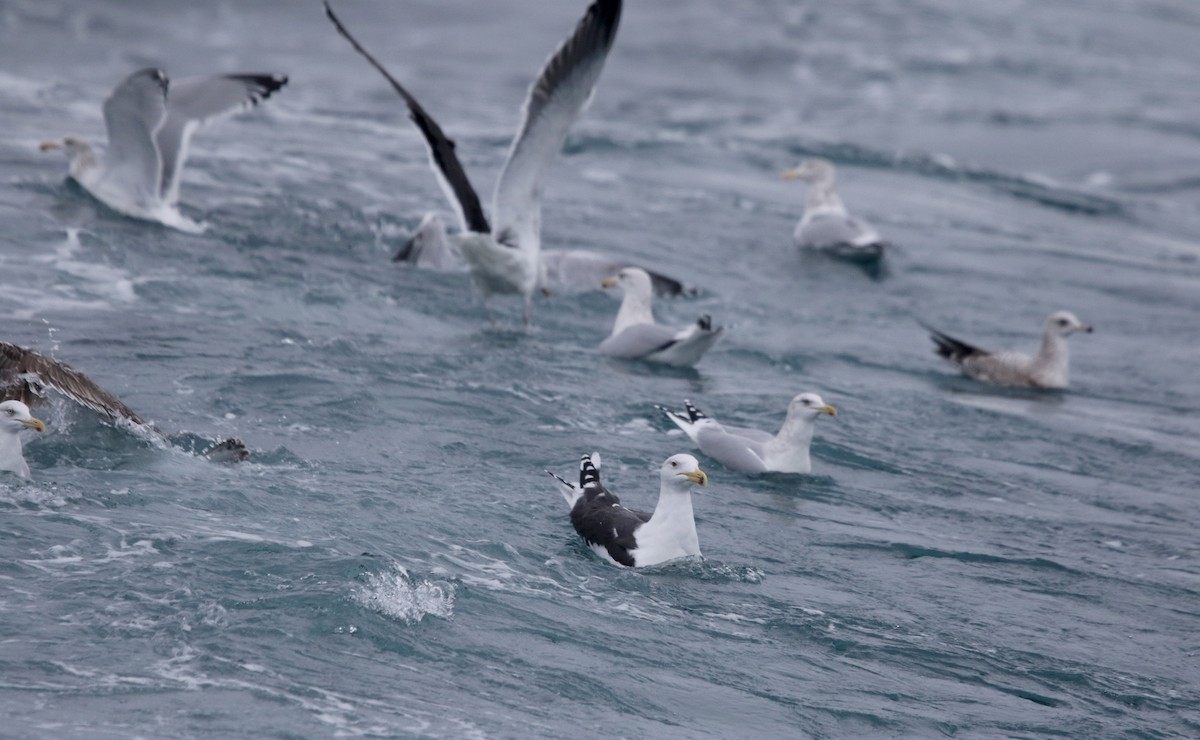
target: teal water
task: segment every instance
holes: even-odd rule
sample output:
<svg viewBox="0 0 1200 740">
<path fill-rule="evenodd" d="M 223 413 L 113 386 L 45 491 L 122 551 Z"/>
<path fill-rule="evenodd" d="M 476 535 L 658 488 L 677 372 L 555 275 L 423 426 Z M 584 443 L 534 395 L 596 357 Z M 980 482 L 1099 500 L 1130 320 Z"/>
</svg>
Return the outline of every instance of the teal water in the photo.
<svg viewBox="0 0 1200 740">
<path fill-rule="evenodd" d="M 630 3 L 592 108 L 574 128 L 546 186 L 543 244 L 621 254 L 686 280 L 698 294 L 657 304 L 659 319 L 681 324 L 707 312 L 731 332 L 692 372 L 605 361 L 596 354 L 618 304 L 600 291 L 538 298 L 533 331 L 521 330 L 517 303 L 498 303 L 500 326 L 490 327 L 463 274 L 406 271 L 388 260 L 428 209 L 448 210 L 397 98 L 328 26 L 317 3 L 0 2 L 0 339 L 38 348 L 83 370 L 172 435 L 171 448 L 109 426 L 59 400 L 41 414 L 51 428 L 26 442 L 33 482 L 0 481 L 0 712 L 4 737 L 618 737 L 1193 737 L 1200 733 L 1199 480 L 1200 196 L 1199 10 L 1186 1 L 797 3 L 780 0 Z M 452 134 L 477 189 L 490 195 L 529 80 L 587 3 L 409 1 L 339 5 L 343 16 Z M 601 451 L 610 484 L 630 505 L 650 506 L 660 461 L 690 447 L 652 408 L 692 399 L 719 419 L 771 429 L 801 390 L 817 390 L 840 414 L 818 424 L 812 476 L 743 476 L 702 458 L 712 482 L 695 503 L 704 560 L 632 572 L 603 563 L 578 542 L 546 470 L 571 472 L 582 452 Z M 150 63 L 178 76 L 219 71 L 283 71 L 292 83 L 261 108 L 198 133 L 182 189 L 186 213 L 212 225 L 197 237 L 115 216 L 64 180 L 65 162 L 36 150 L 41 139 L 71 133 L 103 138 L 99 105 L 117 79 Z M 918 318 L 987 347 L 1036 349 L 1041 318 L 1064 307 L 1098 328 L 1072 340 L 1072 389 L 1056 394 L 997 391 L 963 380 L 934 356 Z M 790 241 L 803 190 L 777 175 L 811 154 L 837 161 L 842 198 L 895 245 L 884 277 L 795 252 Z M 254 451 L 251 463 L 226 468 L 187 454 L 204 440 L 235 434 Z"/>
</svg>

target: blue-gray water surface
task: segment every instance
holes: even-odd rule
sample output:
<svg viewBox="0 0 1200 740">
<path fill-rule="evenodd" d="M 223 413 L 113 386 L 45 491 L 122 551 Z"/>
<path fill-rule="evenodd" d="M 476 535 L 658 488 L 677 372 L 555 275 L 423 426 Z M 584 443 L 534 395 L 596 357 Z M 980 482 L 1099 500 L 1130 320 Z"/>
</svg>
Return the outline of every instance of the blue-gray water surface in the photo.
<svg viewBox="0 0 1200 740">
<path fill-rule="evenodd" d="M 596 356 L 618 304 L 601 290 L 537 297 L 533 330 L 522 329 L 518 301 L 497 300 L 498 325 L 489 325 L 464 273 L 404 270 L 389 258 L 428 210 L 450 213 L 398 98 L 329 26 L 317 2 L 0 0 L 0 339 L 39 349 L 82 370 L 172 435 L 169 447 L 106 423 L 60 399 L 40 412 L 51 427 L 24 440 L 34 478 L 0 483 L 0 736 L 28 738 L 227 737 L 1081 737 L 1171 738 L 1200 736 L 1200 400 L 1200 45 L 1200 6 L 1186 0 L 837 2 L 670 0 L 630 3 L 592 106 L 574 127 L 546 182 L 543 245 L 618 254 L 685 279 L 698 293 L 656 304 L 660 320 L 683 324 L 706 312 L 731 330 L 692 372 L 609 361 Z M 446 128 L 486 202 L 504 157 L 528 83 L 587 3 L 520 0 L 345 1 L 340 14 Z M 816 390 L 841 413 L 818 422 L 813 475 L 742 476 L 700 456 L 712 483 L 695 501 L 704 559 L 635 571 L 613 568 L 579 543 L 546 468 L 569 476 L 582 452 L 601 451 L 609 484 L 632 506 L 652 506 L 661 460 L 691 447 L 653 408 L 690 398 L 717 418 L 773 430 L 794 393 Z M 64 158 L 37 151 L 40 140 L 72 133 L 104 139 L 100 104 L 119 78 L 149 64 L 176 76 L 245 70 L 289 73 L 291 84 L 260 107 L 198 132 L 183 183 L 184 212 L 211 227 L 195 236 L 117 216 L 65 179 Z M 918 320 L 987 347 L 1036 350 L 1042 317 L 1065 307 L 1097 329 L 1072 340 L 1072 387 L 1065 393 L 1003 392 L 965 380 L 937 358 Z M 790 240 L 804 191 L 778 174 L 813 154 L 836 161 L 842 198 L 893 244 L 884 276 L 796 251 Z M 192 455 L 206 440 L 238 434 L 254 459 L 232 467 Z"/>
</svg>

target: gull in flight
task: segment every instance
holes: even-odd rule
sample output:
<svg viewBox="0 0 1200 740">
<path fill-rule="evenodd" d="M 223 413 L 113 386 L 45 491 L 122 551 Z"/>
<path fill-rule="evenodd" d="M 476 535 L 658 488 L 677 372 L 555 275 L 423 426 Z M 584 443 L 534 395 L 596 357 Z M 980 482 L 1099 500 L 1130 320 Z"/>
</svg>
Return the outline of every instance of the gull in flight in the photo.
<svg viewBox="0 0 1200 740">
<path fill-rule="evenodd" d="M 834 188 L 835 168 L 831 161 L 821 158 L 804 159 L 797 167 L 784 171 L 782 177 L 787 180 L 800 179 L 808 184 L 803 215 L 794 230 L 794 240 L 798 247 L 818 250 L 849 260 L 862 262 L 879 260 L 883 254 L 885 245 L 876 230 L 862 220 L 850 216 Z"/>
<path fill-rule="evenodd" d="M 242 74 L 185 78 L 170 83 L 164 71 L 150 67 L 129 74 L 104 101 L 103 112 L 109 142 L 105 153 L 97 153 L 86 139 L 73 136 L 41 143 L 41 151 L 63 150 L 69 158 L 69 176 L 105 205 L 127 216 L 147 220 L 192 233 L 200 233 L 206 227 L 184 216 L 178 209 L 180 180 L 191 136 L 198 127 L 214 119 L 257 105 L 287 83 L 287 76 L 269 74 Z"/>
<path fill-rule="evenodd" d="M 461 232 L 448 237 L 468 263 L 472 281 L 483 297 L 484 305 L 493 294 L 518 294 L 524 299 L 524 321 L 528 326 L 532 317 L 532 294 L 545 282 L 540 254 L 541 197 L 545 172 L 561 148 L 568 130 L 587 105 L 616 35 L 622 8 L 622 0 L 595 0 L 568 38 L 549 59 L 528 92 L 521 124 L 495 189 L 490 223 L 455 151 L 455 144 L 418 102 L 348 31 L 325 2 L 326 13 L 337 29 L 365 59 L 383 75 L 407 105 L 411 119 L 426 140 L 432 167 L 443 189 L 459 215 Z"/>
</svg>

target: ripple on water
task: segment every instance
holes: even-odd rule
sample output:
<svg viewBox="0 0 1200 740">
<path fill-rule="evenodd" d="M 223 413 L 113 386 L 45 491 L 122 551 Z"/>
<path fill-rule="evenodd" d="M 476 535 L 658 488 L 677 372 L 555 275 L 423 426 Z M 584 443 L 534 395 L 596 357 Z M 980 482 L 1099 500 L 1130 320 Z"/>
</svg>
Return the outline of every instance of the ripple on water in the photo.
<svg viewBox="0 0 1200 740">
<path fill-rule="evenodd" d="M 390 570 L 380 573 L 368 573 L 363 576 L 363 585 L 356 588 L 352 594 L 353 600 L 360 605 L 409 624 L 419 623 L 428 615 L 448 619 L 452 617 L 455 597 L 455 585 L 443 581 L 413 580 L 406 568 L 394 563 Z"/>
</svg>

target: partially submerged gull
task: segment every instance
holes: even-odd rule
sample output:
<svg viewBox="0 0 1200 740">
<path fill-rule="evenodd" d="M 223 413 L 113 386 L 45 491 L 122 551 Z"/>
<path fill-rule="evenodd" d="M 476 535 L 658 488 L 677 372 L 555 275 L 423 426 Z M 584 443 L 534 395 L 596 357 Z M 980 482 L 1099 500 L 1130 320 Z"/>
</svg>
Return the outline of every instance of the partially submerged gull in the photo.
<svg viewBox="0 0 1200 740">
<path fill-rule="evenodd" d="M 969 377 L 987 383 L 1002 386 L 1060 389 L 1068 387 L 1069 365 L 1068 337 L 1076 332 L 1093 333 L 1093 327 L 1083 323 L 1070 311 L 1055 311 L 1044 320 L 1042 344 L 1036 357 L 1014 351 L 990 352 L 958 340 L 926 325 L 936 346 L 935 353 L 957 365 Z"/>
<path fill-rule="evenodd" d="M 599 345 L 599 351 L 608 356 L 623 359 L 643 360 L 681 367 L 692 367 L 723 334 L 723 327 L 713 328 L 711 318 L 706 315 L 700 317 L 695 324 L 683 329 L 675 329 L 656 324 L 651 308 L 652 294 L 651 279 L 645 271 L 635 267 L 620 269 L 615 279 L 609 278 L 602 282 L 603 287 L 620 286 L 625 292 L 610 336 Z"/>
<path fill-rule="evenodd" d="M 45 429 L 45 423 L 31 416 L 28 406 L 17 400 L 7 400 L 0 404 L 0 472 L 11 472 L 22 478 L 30 478 L 30 469 L 23 456 L 23 449 L 19 434 L 23 430 L 32 428 L 39 432 Z"/>
<path fill-rule="evenodd" d="M 809 392 L 796 395 L 789 404 L 785 421 L 777 434 L 751 429 L 724 425 L 709 417 L 692 404 L 690 400 L 685 400 L 685 414 L 657 406 L 666 416 L 684 431 L 703 453 L 733 470 L 746 473 L 777 472 L 809 474 L 812 469 L 810 450 L 816 419 L 823 414 L 836 415 L 836 408 L 824 402 L 818 394 Z"/>
<path fill-rule="evenodd" d="M 121 82 L 104 102 L 103 111 L 108 137 L 108 148 L 102 155 L 93 150 L 88 140 L 73 136 L 41 143 L 41 151 L 61 149 L 69 156 L 69 176 L 107 206 L 120 213 L 195 233 L 205 228 L 178 211 L 180 177 L 187 156 L 190 139 L 196 129 L 211 120 L 256 105 L 286 84 L 287 76 L 268 74 L 237 74 L 209 77 L 184 78 L 170 83 L 162 69 L 148 68 L 133 72 Z"/>
<path fill-rule="evenodd" d="M 850 216 L 834 188 L 835 170 L 833 163 L 823 158 L 804 159 L 797 167 L 786 171 L 781 175 L 785 179 L 800 179 L 808 184 L 803 215 L 794 230 L 794 242 L 800 247 L 824 251 L 836 256 L 857 261 L 876 261 L 883 255 L 885 245 L 876 230 L 864 221 Z"/>
<path fill-rule="evenodd" d="M 455 151 L 455 144 L 418 102 L 346 29 L 325 2 L 326 13 L 337 29 L 363 57 L 383 75 L 408 106 L 410 117 L 425 139 L 434 172 L 460 218 L 461 232 L 448 237 L 466 259 L 473 282 L 486 303 L 493 294 L 520 294 L 523 298 L 525 323 L 531 322 L 532 295 L 544 282 L 540 255 L 541 195 L 545 171 L 560 150 L 569 129 L 589 101 L 617 31 L 622 7 L 622 0 L 595 0 L 575 29 L 546 63 L 526 98 L 523 120 L 496 185 L 490 223 Z"/>
<path fill-rule="evenodd" d="M 635 266 L 628 261 L 613 259 L 605 255 L 585 250 L 541 250 L 540 283 L 535 287 L 546 292 L 576 292 L 598 288 L 602 280 L 616 277 L 617 272 L 624 267 Z M 431 213 L 425 215 L 415 231 L 395 255 L 394 261 L 424 268 L 443 270 L 466 269 L 467 265 L 459 249 L 448 237 L 443 222 L 437 214 Z M 656 294 L 667 296 L 676 296 L 689 292 L 683 283 L 675 279 L 642 267 L 650 277 Z"/>
<path fill-rule="evenodd" d="M 147 431 L 164 440 L 166 435 L 144 419 L 113 395 L 100 387 L 84 374 L 66 364 L 32 350 L 5 342 L 0 342 L 0 400 L 17 400 L 27 407 L 45 403 L 49 391 L 53 391 L 99 414 L 111 422 L 136 426 Z M 242 461 L 250 454 L 240 439 L 231 438 L 216 443 L 201 453 L 205 457 L 218 461 Z"/>
<path fill-rule="evenodd" d="M 653 512 L 635 511 L 622 506 L 619 499 L 601 484 L 598 465 L 599 459 L 585 454 L 581 457 L 579 485 L 575 485 L 552 473 L 545 471 L 557 480 L 562 494 L 571 508 L 570 518 L 577 532 L 595 553 L 612 564 L 633 567 L 649 566 L 684 557 L 701 555 L 692 507 L 692 487 L 707 485 L 708 478 L 693 456 L 679 453 L 667 459 L 661 467 L 659 499 Z"/>
</svg>

